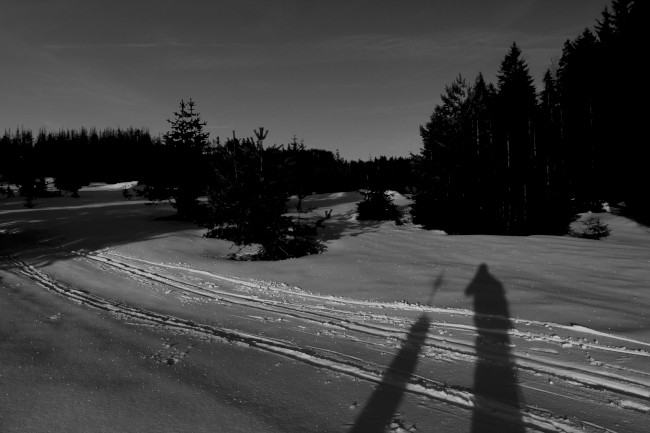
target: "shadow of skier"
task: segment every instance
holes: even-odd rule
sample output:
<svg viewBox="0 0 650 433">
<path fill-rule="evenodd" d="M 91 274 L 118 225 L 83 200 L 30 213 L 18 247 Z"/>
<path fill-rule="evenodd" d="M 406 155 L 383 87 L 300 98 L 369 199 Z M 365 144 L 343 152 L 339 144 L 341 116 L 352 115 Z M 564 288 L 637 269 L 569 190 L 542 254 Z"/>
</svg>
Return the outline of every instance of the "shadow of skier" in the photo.
<svg viewBox="0 0 650 433">
<path fill-rule="evenodd" d="M 431 320 L 424 312 L 411 327 L 406 338 L 403 342 L 400 350 L 385 372 L 381 382 L 374 391 L 349 433 L 384 433 L 387 425 L 391 422 L 400 405 L 410 377 L 415 371 L 420 353 L 425 343 Z M 431 304 L 434 295 L 443 282 L 441 275 L 436 280 L 427 305 Z"/>
<path fill-rule="evenodd" d="M 511 327 L 510 315 L 503 285 L 489 272 L 486 264 L 481 264 L 474 278 L 466 289 L 465 295 L 474 297 L 474 320 L 477 328 L 476 347 L 477 361 L 474 378 L 475 407 L 473 412 L 471 433 L 501 432 L 522 433 L 525 431 L 520 409 L 522 403 L 518 384 L 516 368 L 511 356 L 508 331 Z"/>
</svg>

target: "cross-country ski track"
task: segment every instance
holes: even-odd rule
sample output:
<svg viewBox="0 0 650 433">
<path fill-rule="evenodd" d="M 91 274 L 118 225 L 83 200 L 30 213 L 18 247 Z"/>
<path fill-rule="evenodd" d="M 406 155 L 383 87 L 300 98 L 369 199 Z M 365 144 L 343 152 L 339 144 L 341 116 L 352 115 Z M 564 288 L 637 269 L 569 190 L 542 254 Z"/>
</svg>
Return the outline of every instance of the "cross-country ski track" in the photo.
<svg viewBox="0 0 650 433">
<path fill-rule="evenodd" d="M 405 393 L 430 400 L 430 405 L 443 402 L 466 410 L 469 416 L 474 411 L 486 411 L 499 419 L 519 418 L 528 431 L 558 432 L 617 431 L 596 422 L 612 416 L 627 418 L 646 417 L 650 412 L 650 374 L 642 367 L 650 362 L 650 344 L 593 330 L 580 325 L 570 326 L 520 318 L 500 318 L 509 321 L 510 329 L 485 329 L 488 335 L 506 332 L 512 343 L 506 360 L 500 351 L 477 351 L 475 316 L 473 311 L 402 302 L 384 302 L 338 297 L 307 292 L 283 283 L 243 279 L 172 263 L 157 263 L 105 249 L 98 251 L 75 251 L 75 267 L 117 275 L 129 284 L 155 291 L 165 296 L 208 302 L 218 318 L 221 310 L 229 316 L 244 319 L 241 323 L 252 325 L 247 329 L 225 327 L 217 321 L 204 323 L 159 312 L 94 294 L 91 288 L 77 287 L 35 267 L 14 256 L 4 257 L 21 276 L 31 279 L 43 288 L 90 308 L 105 311 L 124 321 L 182 333 L 223 343 L 244 345 L 252 350 L 264 351 L 318 368 L 387 387 L 393 387 Z M 471 382 L 474 366 L 480 361 L 495 365 L 510 363 L 516 370 L 526 401 L 518 408 L 496 398 L 477 399 L 472 390 Z M 384 375 L 392 358 L 406 340 L 408 329 L 417 316 L 426 316 L 429 324 L 418 358 L 418 372 L 404 372 L 408 377 L 397 379 Z M 596 420 L 568 415 L 562 411 L 565 398 L 582 407 L 579 413 L 593 414 Z M 467 383 L 449 383 L 441 369 L 450 368 L 469 378 Z M 621 355 L 629 359 L 625 368 L 609 362 Z"/>
<path fill-rule="evenodd" d="M 357 191 L 308 196 L 303 204 L 313 210 L 308 218 L 331 215 L 319 232 L 325 252 L 278 262 L 228 260 L 234 246 L 225 240 L 203 238 L 204 229 L 176 219 L 169 205 L 148 206 L 121 197 L 125 184 L 97 184 L 83 189 L 80 198 L 58 197 L 40 199 L 37 206 L 27 210 L 18 197 L 0 203 L 0 433 L 72 432 L 131 433 L 141 432 L 400 433 L 646 432 L 650 411 L 650 259 L 650 231 L 632 221 L 610 212 L 598 215 L 612 230 L 611 236 L 598 242 L 566 236 L 450 236 L 406 223 L 356 221 Z M 393 192 L 395 202 L 407 212 L 410 200 Z"/>
</svg>

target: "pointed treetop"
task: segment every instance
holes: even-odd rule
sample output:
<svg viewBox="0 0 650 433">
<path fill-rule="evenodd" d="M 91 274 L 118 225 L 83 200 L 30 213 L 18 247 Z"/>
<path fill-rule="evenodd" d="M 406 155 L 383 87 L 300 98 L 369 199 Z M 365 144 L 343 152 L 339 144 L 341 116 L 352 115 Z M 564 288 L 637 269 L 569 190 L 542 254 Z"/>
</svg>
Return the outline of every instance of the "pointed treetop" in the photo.
<svg viewBox="0 0 650 433">
<path fill-rule="evenodd" d="M 503 101 L 514 110 L 519 110 L 524 107 L 529 108 L 533 107 L 536 103 L 537 99 L 537 92 L 527 64 L 522 57 L 522 51 L 514 41 L 501 64 L 497 74 L 498 86 L 498 92 Z"/>
<path fill-rule="evenodd" d="M 545 74 L 544 72 L 543 81 L 546 86 L 553 85 L 555 84 L 555 78 L 553 74 L 550 69 L 546 69 Z"/>
<path fill-rule="evenodd" d="M 530 75 L 528 65 L 522 57 L 522 52 L 516 42 L 513 42 L 501 64 L 497 74 L 498 82 L 500 88 L 510 79 L 514 78 L 515 76 Z M 532 78 L 529 79 L 532 85 Z"/>
<path fill-rule="evenodd" d="M 601 14 L 602 17 L 599 21 L 598 19 L 595 27 L 596 33 L 598 37 L 601 42 L 605 42 L 610 41 L 615 31 L 614 27 L 613 18 L 608 7 L 605 7 Z"/>
<path fill-rule="evenodd" d="M 488 84 L 485 80 L 483 74 L 479 72 L 472 87 L 472 92 L 475 97 L 483 97 L 491 92 Z"/>
<path fill-rule="evenodd" d="M 556 103 L 557 87 L 556 77 L 553 74 L 550 69 L 547 69 L 543 77 L 543 88 L 540 95 L 542 106 L 547 107 L 552 107 Z"/>
<path fill-rule="evenodd" d="M 174 113 L 175 118 L 166 120 L 170 125 L 170 131 L 164 134 L 163 138 L 165 142 L 174 146 L 179 147 L 195 148 L 203 150 L 210 146 L 208 141 L 209 133 L 203 131 L 203 127 L 208 124 L 200 119 L 200 114 L 194 110 L 195 102 L 191 99 L 188 101 L 181 100 L 180 105 L 180 111 Z"/>
<path fill-rule="evenodd" d="M 256 130 L 254 130 L 254 133 L 258 141 L 263 141 L 267 136 L 269 131 L 267 130 L 265 131 L 264 127 L 260 127 Z"/>
</svg>

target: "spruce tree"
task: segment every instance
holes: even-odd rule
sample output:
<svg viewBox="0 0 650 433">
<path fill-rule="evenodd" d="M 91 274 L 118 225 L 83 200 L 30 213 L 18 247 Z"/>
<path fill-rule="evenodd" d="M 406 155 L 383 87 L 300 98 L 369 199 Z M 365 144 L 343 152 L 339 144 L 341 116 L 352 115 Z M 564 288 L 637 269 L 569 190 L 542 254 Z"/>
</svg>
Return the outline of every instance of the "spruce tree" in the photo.
<svg viewBox="0 0 650 433">
<path fill-rule="evenodd" d="M 419 128 L 423 143 L 419 155 L 413 155 L 414 170 L 417 174 L 416 190 L 411 211 L 414 223 L 423 225 L 426 229 L 439 229 L 454 233 L 462 231 L 468 216 L 462 211 L 465 182 L 462 161 L 467 145 L 468 132 L 464 125 L 468 108 L 470 88 L 465 79 L 459 76 L 451 85 L 446 86 L 445 93 L 441 95 L 442 103 L 436 106 L 428 122 Z"/>
<path fill-rule="evenodd" d="M 504 177 L 505 200 L 503 202 L 503 220 L 505 224 L 505 232 L 512 234 L 522 234 L 527 232 L 534 214 L 533 198 L 535 186 L 534 178 L 537 176 L 535 164 L 536 143 L 534 119 L 537 101 L 536 90 L 527 64 L 523 58 L 521 50 L 514 41 L 501 63 L 497 76 L 498 83 L 497 108 L 498 132 L 498 157 Z"/>
<path fill-rule="evenodd" d="M 54 184 L 58 189 L 70 192 L 72 198 L 78 198 L 80 189 L 90 183 L 90 167 L 88 131 L 82 127 L 79 131 L 73 130 L 69 130 L 64 134 L 59 134 L 57 150 L 55 157 L 56 161 L 53 168 L 54 173 Z"/>
<path fill-rule="evenodd" d="M 311 155 L 306 149 L 303 141 L 298 139 L 295 134 L 286 146 L 284 153 L 284 160 L 286 165 L 289 184 L 289 193 L 297 196 L 297 202 L 296 207 L 298 212 L 302 212 L 302 200 L 313 192 L 313 174 L 314 168 L 311 159 Z"/>
<path fill-rule="evenodd" d="M 647 39 L 646 18 L 648 14 L 648 1 L 613 0 L 610 8 L 604 11 L 601 19 L 596 26 L 596 31 L 599 41 L 597 52 L 598 68 L 594 70 L 599 79 L 595 92 L 603 99 L 601 112 L 597 114 L 596 123 L 599 128 L 598 136 L 602 138 L 603 171 L 607 179 L 608 193 L 606 200 L 613 204 L 620 204 L 625 213 L 646 224 L 650 224 L 650 204 L 647 198 L 648 180 L 643 127 L 647 110 L 640 108 L 648 98 L 646 87 L 642 85 L 630 90 L 631 79 L 635 72 L 644 70 L 644 53 L 647 49 L 645 41 Z"/>
<path fill-rule="evenodd" d="M 356 204 L 357 214 L 357 220 L 392 221 L 401 224 L 402 213 L 393 202 L 392 198 L 385 190 L 377 189 L 368 189 L 360 192 L 364 195 L 364 199 Z"/>
<path fill-rule="evenodd" d="M 191 99 L 186 102 L 181 99 L 179 111 L 174 113 L 174 119 L 167 119 L 171 129 L 163 135 L 162 145 L 156 150 L 154 166 L 140 183 L 144 185 L 143 193 L 149 200 L 156 201 L 169 200 L 176 209 L 179 216 L 183 218 L 195 217 L 198 210 L 198 198 L 205 193 L 212 172 L 207 155 L 210 151 L 209 134 L 202 129 L 207 123 L 202 121 L 199 113 L 195 109 L 195 102 Z"/>
<path fill-rule="evenodd" d="M 293 220 L 290 216 L 285 215 L 290 185 L 286 170 L 284 152 L 276 146 L 265 148 L 262 144 L 251 139 L 240 140 L 233 136 L 224 143 L 216 142 L 212 159 L 215 170 L 215 178 L 210 184 L 208 195 L 210 215 L 207 225 L 208 231 L 205 236 L 226 239 L 241 247 L 253 245 L 257 245 L 260 250 L 251 258 L 272 260 L 292 258 L 321 251 L 319 245 L 315 240 L 316 228 Z"/>
<path fill-rule="evenodd" d="M 366 188 L 360 191 L 364 198 L 356 204 L 357 214 L 357 220 L 394 221 L 399 224 L 401 224 L 402 213 L 393 202 L 391 197 L 387 191 L 391 182 L 391 178 L 387 171 L 388 159 L 384 156 L 366 162 Z"/>
<path fill-rule="evenodd" d="M 25 198 L 27 207 L 31 207 L 35 198 L 44 195 L 44 176 L 34 148 L 33 137 L 32 132 L 21 128 L 16 130 L 14 134 L 6 130 L 1 140 L 3 144 L 2 159 L 6 161 L 2 176 L 3 182 L 16 185 L 18 188 L 20 196 Z"/>
<path fill-rule="evenodd" d="M 601 87 L 602 79 L 599 75 L 600 64 L 597 38 L 589 29 L 585 29 L 574 41 L 566 41 L 560 60 L 558 74 L 558 86 L 561 98 L 563 141 L 567 153 L 566 158 L 570 168 L 569 187 L 581 211 L 599 211 L 605 194 L 604 188 L 605 184 L 600 182 L 606 175 L 604 169 L 603 150 L 606 124 L 602 116 L 606 107 L 603 96 L 607 91 L 605 87 Z"/>
<path fill-rule="evenodd" d="M 469 94 L 469 107 L 465 124 L 470 133 L 466 155 L 464 159 L 465 169 L 465 210 L 470 216 L 467 232 L 498 232 L 500 223 L 496 216 L 500 197 L 499 190 L 498 174 L 494 151 L 494 110 L 496 90 L 492 84 L 486 83 L 483 76 L 480 72 L 476 78 Z"/>
</svg>

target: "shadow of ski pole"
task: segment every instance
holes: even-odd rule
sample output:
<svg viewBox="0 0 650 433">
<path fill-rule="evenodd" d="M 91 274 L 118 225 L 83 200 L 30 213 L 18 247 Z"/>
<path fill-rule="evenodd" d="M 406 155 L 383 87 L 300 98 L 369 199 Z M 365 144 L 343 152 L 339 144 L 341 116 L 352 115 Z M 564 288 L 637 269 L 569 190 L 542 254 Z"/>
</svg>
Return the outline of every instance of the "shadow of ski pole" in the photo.
<svg viewBox="0 0 650 433">
<path fill-rule="evenodd" d="M 391 422 L 400 405 L 410 377 L 415 371 L 418 362 L 418 358 L 426 340 L 431 321 L 426 313 L 421 315 L 411 327 L 406 338 L 402 343 L 401 349 L 393 359 L 385 372 L 381 382 L 377 387 L 366 404 L 349 433 L 383 433 L 387 424 Z M 443 278 L 441 274 L 434 283 L 432 291 L 429 296 L 427 304 L 431 305 L 434 295 L 443 283 Z"/>
</svg>

